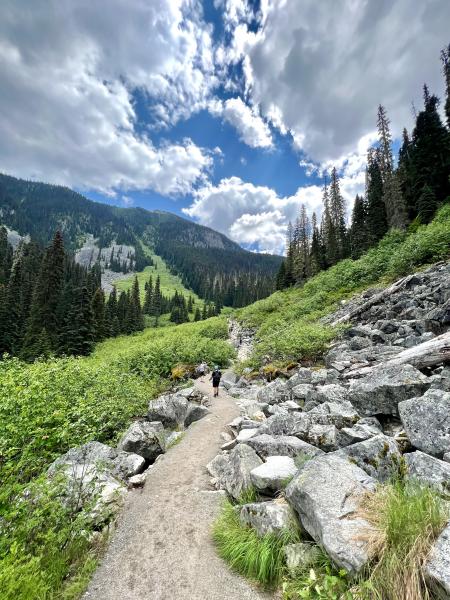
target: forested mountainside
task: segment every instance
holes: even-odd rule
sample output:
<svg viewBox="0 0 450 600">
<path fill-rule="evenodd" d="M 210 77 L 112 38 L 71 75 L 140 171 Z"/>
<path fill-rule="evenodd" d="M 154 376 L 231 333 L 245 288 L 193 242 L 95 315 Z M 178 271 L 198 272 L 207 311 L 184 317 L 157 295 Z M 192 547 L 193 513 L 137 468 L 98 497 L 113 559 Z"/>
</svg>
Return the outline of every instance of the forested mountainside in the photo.
<svg viewBox="0 0 450 600">
<path fill-rule="evenodd" d="M 150 247 L 166 260 L 171 268 L 197 293 L 205 298 L 235 306 L 240 306 L 272 293 L 274 276 L 281 262 L 281 257 L 257 254 L 246 251 L 223 235 L 211 229 L 194 223 L 172 214 L 159 211 L 150 211 L 140 208 L 119 208 L 91 201 L 80 194 L 65 187 L 23 180 L 0 173 L 0 223 L 44 245 L 50 243 L 56 230 L 61 231 L 66 249 L 72 253 L 82 247 L 88 236 L 93 236 L 99 248 L 109 248 L 113 243 L 135 247 L 134 269 L 140 271 L 150 262 L 144 246 Z M 201 265 L 202 277 L 198 276 L 198 265 Z"/>
</svg>

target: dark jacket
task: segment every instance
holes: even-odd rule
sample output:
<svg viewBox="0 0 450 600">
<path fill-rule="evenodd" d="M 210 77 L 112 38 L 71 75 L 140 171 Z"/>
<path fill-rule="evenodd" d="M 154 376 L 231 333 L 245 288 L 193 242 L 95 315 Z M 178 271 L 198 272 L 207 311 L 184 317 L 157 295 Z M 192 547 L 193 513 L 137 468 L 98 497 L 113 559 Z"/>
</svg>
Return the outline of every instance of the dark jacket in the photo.
<svg viewBox="0 0 450 600">
<path fill-rule="evenodd" d="M 220 382 L 222 375 L 221 371 L 219 370 L 215 370 L 214 372 L 213 370 L 212 376 L 213 386 L 218 386 Z"/>
</svg>

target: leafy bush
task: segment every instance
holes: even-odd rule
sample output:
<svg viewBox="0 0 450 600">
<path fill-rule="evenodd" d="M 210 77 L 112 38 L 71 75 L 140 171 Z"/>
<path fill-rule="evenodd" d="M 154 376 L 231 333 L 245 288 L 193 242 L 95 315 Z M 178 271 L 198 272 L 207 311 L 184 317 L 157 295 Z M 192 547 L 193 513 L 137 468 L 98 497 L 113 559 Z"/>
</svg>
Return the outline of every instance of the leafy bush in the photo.
<svg viewBox="0 0 450 600">
<path fill-rule="evenodd" d="M 217 547 L 219 555 L 230 564 L 230 567 L 246 577 L 257 581 L 266 586 L 274 586 L 280 583 L 284 568 L 284 545 L 298 541 L 298 531 L 285 531 L 282 535 L 268 534 L 262 537 L 258 536 L 254 529 L 243 526 L 240 522 L 237 510 L 230 502 L 226 502 L 219 517 L 214 526 L 213 537 Z"/>
<path fill-rule="evenodd" d="M 69 600 L 78 596 L 96 563 L 89 539 L 90 527 L 81 521 L 83 516 L 72 514 L 63 508 L 52 490 L 45 485 L 45 477 L 38 478 L 53 460 L 70 448 L 94 439 L 114 444 L 133 417 L 146 413 L 148 401 L 169 386 L 172 369 L 182 363 L 197 363 L 203 360 L 224 365 L 234 354 L 227 340 L 227 321 L 218 318 L 182 326 L 147 330 L 140 334 L 107 341 L 99 346 L 92 357 L 57 359 L 26 364 L 14 359 L 0 360 L 0 464 L 0 585 L 2 600 L 29 600 L 33 598 Z M 33 502 L 25 500 L 33 489 Z"/>
<path fill-rule="evenodd" d="M 256 329 L 256 342 L 253 355 L 247 365 L 253 367 L 259 365 L 262 359 L 282 365 L 292 360 L 314 360 L 325 351 L 330 341 L 339 333 L 339 329 L 320 323 L 320 318 L 336 309 L 338 302 L 344 300 L 353 294 L 377 283 L 386 283 L 396 277 L 410 272 L 421 265 L 445 259 L 450 256 L 450 205 L 445 205 L 437 214 L 433 222 L 428 225 L 419 226 L 410 234 L 395 230 L 388 233 L 375 248 L 371 249 L 358 260 L 347 259 L 307 281 L 303 286 L 282 291 L 238 311 L 237 316 L 245 324 Z"/>
</svg>

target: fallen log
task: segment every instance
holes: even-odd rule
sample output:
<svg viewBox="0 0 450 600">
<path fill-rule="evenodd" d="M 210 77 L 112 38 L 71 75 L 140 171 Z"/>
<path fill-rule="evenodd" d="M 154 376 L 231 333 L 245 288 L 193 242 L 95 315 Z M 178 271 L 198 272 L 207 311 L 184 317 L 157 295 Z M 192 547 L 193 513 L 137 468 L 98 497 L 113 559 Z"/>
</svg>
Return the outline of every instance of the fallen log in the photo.
<svg viewBox="0 0 450 600">
<path fill-rule="evenodd" d="M 445 333 L 430 340 L 401 352 L 394 357 L 388 360 L 369 367 L 364 367 L 350 371 L 346 374 L 346 378 L 355 378 L 369 374 L 379 367 L 392 366 L 399 366 L 405 364 L 410 364 L 419 369 L 436 366 L 442 363 L 450 362 L 450 331 Z"/>
<path fill-rule="evenodd" d="M 383 302 L 385 298 L 405 287 L 411 279 L 417 276 L 413 275 L 409 275 L 397 281 L 389 287 L 378 293 L 373 295 L 371 298 L 345 315 L 335 320 L 331 325 L 333 326 L 350 321 L 376 304 Z"/>
</svg>

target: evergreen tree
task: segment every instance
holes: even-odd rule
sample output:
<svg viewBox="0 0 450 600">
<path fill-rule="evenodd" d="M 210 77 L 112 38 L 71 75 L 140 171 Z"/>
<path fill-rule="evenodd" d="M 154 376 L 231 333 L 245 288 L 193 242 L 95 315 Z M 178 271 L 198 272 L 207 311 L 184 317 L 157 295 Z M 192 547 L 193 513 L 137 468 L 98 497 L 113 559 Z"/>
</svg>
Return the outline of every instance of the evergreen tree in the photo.
<svg viewBox="0 0 450 600">
<path fill-rule="evenodd" d="M 339 255 L 338 248 L 338 243 L 333 219 L 332 218 L 330 207 L 330 202 L 327 182 L 325 181 L 323 191 L 323 209 L 321 225 L 321 235 L 323 246 L 324 261 L 327 267 L 336 264 Z"/>
<path fill-rule="evenodd" d="M 403 131 L 403 140 L 399 152 L 397 175 L 401 191 L 404 199 L 407 212 L 408 220 L 412 221 L 417 214 L 413 190 L 412 177 L 412 168 L 411 161 L 412 143 L 407 132 L 406 127 Z"/>
<path fill-rule="evenodd" d="M 137 276 L 135 276 L 133 282 L 130 297 L 128 310 L 129 310 L 128 318 L 129 326 L 131 332 L 138 331 L 142 331 L 144 328 L 144 324 L 142 311 L 140 299 L 140 295 L 139 284 Z"/>
<path fill-rule="evenodd" d="M 8 282 L 12 265 L 13 255 L 13 249 L 11 245 L 8 241 L 7 235 L 7 231 L 5 227 L 0 227 L 0 285 L 6 285 Z"/>
<path fill-rule="evenodd" d="M 63 332 L 61 338 L 63 342 L 61 349 L 65 354 L 77 356 L 82 355 L 87 355 L 92 351 L 94 343 L 94 335 L 95 327 L 91 299 L 87 287 L 85 286 L 80 288 L 74 288 L 72 292 L 72 302 L 63 327 Z"/>
<path fill-rule="evenodd" d="M 151 315 L 155 317 L 155 323 L 157 323 L 159 318 L 162 313 L 162 298 L 160 284 L 160 276 L 158 275 L 156 279 L 154 292 L 153 296 L 152 309 Z"/>
<path fill-rule="evenodd" d="M 421 223 L 429 223 L 432 219 L 436 211 L 437 207 L 437 203 L 436 198 L 434 192 L 430 186 L 425 185 L 420 196 L 418 200 L 417 206 L 418 210 L 418 214 Z"/>
<path fill-rule="evenodd" d="M 416 215 L 418 211 L 418 202 L 426 185 L 433 191 L 438 206 L 442 204 L 450 194 L 450 134 L 442 123 L 438 110 L 438 97 L 429 94 L 427 87 L 424 86 L 424 109 L 417 115 L 416 124 L 412 136 L 410 150 L 409 175 L 411 183 L 411 202 Z"/>
<path fill-rule="evenodd" d="M 450 129 L 450 44 L 445 48 L 441 51 L 441 58 L 443 67 L 444 79 L 445 77 L 446 95 L 445 110 L 447 125 L 448 129 Z"/>
<path fill-rule="evenodd" d="M 368 243 L 369 239 L 367 221 L 367 210 L 365 201 L 363 197 L 357 195 L 355 199 L 350 230 L 349 234 L 350 240 L 351 257 L 354 259 L 358 258 L 368 249 L 369 245 Z"/>
<path fill-rule="evenodd" d="M 93 328 L 94 341 L 100 341 L 106 337 L 105 306 L 105 296 L 103 291 L 100 286 L 95 292 L 92 301 L 93 323 L 94 327 Z"/>
<path fill-rule="evenodd" d="M 58 346 L 58 334 L 59 324 L 57 320 L 59 302 L 64 284 L 64 276 L 65 254 L 63 241 L 61 233 L 57 231 L 51 245 L 46 251 L 43 258 L 33 294 L 29 323 L 24 341 L 24 345 L 32 349 L 45 328 L 45 339 L 49 342 L 51 351 L 56 351 Z M 26 354 L 31 354 L 27 350 Z"/>
<path fill-rule="evenodd" d="M 7 309 L 7 303 L 6 299 L 7 297 L 6 288 L 4 284 L 0 284 L 0 359 L 5 352 L 8 352 L 8 346 L 6 336 L 6 327 L 8 318 Z"/>
<path fill-rule="evenodd" d="M 208 318 L 208 309 L 206 301 L 203 306 L 202 319 L 203 320 L 204 320 Z"/>
<path fill-rule="evenodd" d="M 368 155 L 368 160 L 366 176 L 366 201 L 367 219 L 368 241 L 370 246 L 374 245 L 387 233 L 388 227 L 385 203 L 383 199 L 383 185 L 378 157 L 379 153 L 370 149 Z"/>
<path fill-rule="evenodd" d="M 332 226 L 332 230 L 336 246 L 336 260 L 340 260 L 348 255 L 347 233 L 346 229 L 345 212 L 344 200 L 340 191 L 340 186 L 339 179 L 336 168 L 334 166 L 331 173 L 329 196 L 329 210 Z"/>
<path fill-rule="evenodd" d="M 195 313 L 194 316 L 194 321 L 197 322 L 201 320 L 202 318 L 199 307 L 196 307 Z"/>
<path fill-rule="evenodd" d="M 294 239 L 292 223 L 289 221 L 288 228 L 287 236 L 286 253 L 285 270 L 284 283 L 284 287 L 289 287 L 293 285 L 295 281 L 294 276 Z"/>
<path fill-rule="evenodd" d="M 127 317 L 129 313 L 129 301 L 127 292 L 121 292 L 117 302 L 117 317 L 120 329 L 120 333 L 128 333 L 127 328 Z"/>
<path fill-rule="evenodd" d="M 150 315 L 152 314 L 153 292 L 153 280 L 151 275 L 150 274 L 149 281 L 146 283 L 145 288 L 145 299 L 144 301 L 143 312 Z"/>
<path fill-rule="evenodd" d="M 320 233 L 319 229 L 317 225 L 317 219 L 315 211 L 312 216 L 312 234 L 310 254 L 310 273 L 312 276 L 316 274 L 325 268 L 325 264 L 323 248 L 322 246 Z"/>
<path fill-rule="evenodd" d="M 286 281 L 285 283 L 286 275 L 286 265 L 284 259 L 280 266 L 279 270 L 276 277 L 276 288 L 277 290 L 281 290 L 285 288 L 286 286 Z"/>
<path fill-rule="evenodd" d="M 378 128 L 379 144 L 378 160 L 383 186 L 383 199 L 386 210 L 387 219 L 389 227 L 405 228 L 407 220 L 406 213 L 406 205 L 401 190 L 400 184 L 394 170 L 394 166 L 392 148 L 392 137 L 390 131 L 390 122 L 385 109 L 382 105 L 379 104 L 377 124 Z"/>
</svg>

